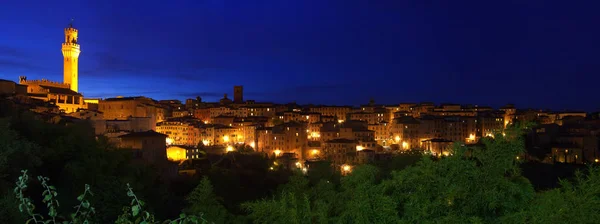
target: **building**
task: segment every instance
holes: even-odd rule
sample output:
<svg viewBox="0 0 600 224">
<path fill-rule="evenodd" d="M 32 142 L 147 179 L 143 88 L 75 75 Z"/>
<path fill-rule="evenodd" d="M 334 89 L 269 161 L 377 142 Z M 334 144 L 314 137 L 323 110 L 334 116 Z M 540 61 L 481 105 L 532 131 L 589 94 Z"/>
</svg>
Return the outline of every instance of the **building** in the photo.
<svg viewBox="0 0 600 224">
<path fill-rule="evenodd" d="M 421 121 L 412 117 L 402 117 L 398 118 L 395 118 L 391 124 L 390 131 L 393 137 L 394 144 L 398 144 L 401 148 L 401 149 L 406 150 L 418 147 L 420 146 L 420 141 L 422 137 L 420 134 L 420 129 Z"/>
<path fill-rule="evenodd" d="M 243 86 L 234 86 L 234 103 L 243 103 Z"/>
<path fill-rule="evenodd" d="M 168 160 L 173 161 L 180 162 L 188 159 L 188 150 L 192 150 L 192 148 L 191 147 L 175 146 L 168 146 L 166 149 L 167 156 Z"/>
<path fill-rule="evenodd" d="M 59 107 L 62 112 L 69 113 L 75 112 L 79 109 L 87 109 L 87 104 L 84 102 L 82 94 L 76 92 L 71 89 L 69 84 L 65 83 L 55 82 L 44 79 L 38 80 L 28 80 L 24 75 L 19 78 L 19 84 L 26 86 L 27 90 L 27 95 L 32 98 L 39 99 L 45 101 L 52 102 Z"/>
<path fill-rule="evenodd" d="M 310 107 L 308 111 L 321 114 L 322 118 L 324 116 L 334 116 L 340 122 L 341 122 L 345 121 L 348 113 L 352 112 L 352 107 L 348 106 L 318 106 L 314 107 Z"/>
<path fill-rule="evenodd" d="M 451 154 L 452 146 L 452 141 L 444 139 L 439 139 L 435 138 L 433 139 L 429 139 L 422 142 L 423 147 L 422 148 L 427 151 L 429 151 L 432 155 L 440 157 L 443 156 L 447 156 Z"/>
<path fill-rule="evenodd" d="M 134 150 L 134 155 L 138 158 L 140 158 L 147 162 L 152 163 L 159 163 L 163 162 L 167 160 L 166 145 L 166 135 L 162 134 L 152 131 L 148 131 L 144 132 L 134 132 L 119 136 L 120 140 L 119 146 L 122 148 L 126 148 Z"/>
<path fill-rule="evenodd" d="M 256 131 L 257 145 L 256 151 L 265 152 L 270 155 L 281 156 L 285 154 L 290 155 L 302 161 L 309 153 L 307 149 L 308 143 L 306 128 L 306 124 L 302 123 L 290 122 L 266 128 L 258 128 Z"/>
<path fill-rule="evenodd" d="M 329 160 L 335 165 L 337 165 L 353 163 L 356 157 L 357 151 L 357 146 L 358 142 L 355 140 L 340 138 L 336 139 L 330 140 L 324 142 L 323 151 L 325 157 Z"/>
<path fill-rule="evenodd" d="M 27 93 L 27 86 L 25 85 L 18 84 L 12 81 L 1 79 L 0 80 L 0 96 L 24 95 L 28 94 Z"/>
<path fill-rule="evenodd" d="M 165 120 L 165 116 L 167 113 L 167 109 L 163 107 L 153 100 L 149 98 L 143 97 L 118 97 L 116 98 L 109 98 L 99 101 L 98 110 L 104 113 L 105 119 L 110 120 L 115 119 L 120 120 L 124 120 L 130 117 L 149 117 L 155 123 Z"/>
<path fill-rule="evenodd" d="M 64 83 L 69 85 L 71 90 L 78 93 L 78 59 L 81 51 L 78 42 L 78 30 L 72 27 L 72 22 L 67 29 L 65 27 L 65 41 L 62 45 L 62 52 L 64 59 Z"/>
<path fill-rule="evenodd" d="M 68 28 L 65 28 L 65 40 L 62 44 L 63 64 L 63 82 L 55 82 L 44 79 L 38 80 L 27 80 L 27 76 L 19 76 L 19 84 L 27 86 L 27 93 L 30 97 L 47 101 L 53 102 L 59 107 L 61 111 L 68 113 L 75 112 L 79 109 L 87 109 L 87 104 L 84 102 L 82 94 L 78 93 L 78 60 L 80 53 L 80 46 L 78 43 L 78 30 L 76 29 L 70 24 Z"/>
<path fill-rule="evenodd" d="M 167 135 L 167 144 L 171 145 L 182 146 L 196 146 L 200 143 L 201 139 L 200 130 L 197 124 L 193 122 L 189 122 L 178 120 L 167 120 L 156 124 L 156 132 Z"/>
</svg>

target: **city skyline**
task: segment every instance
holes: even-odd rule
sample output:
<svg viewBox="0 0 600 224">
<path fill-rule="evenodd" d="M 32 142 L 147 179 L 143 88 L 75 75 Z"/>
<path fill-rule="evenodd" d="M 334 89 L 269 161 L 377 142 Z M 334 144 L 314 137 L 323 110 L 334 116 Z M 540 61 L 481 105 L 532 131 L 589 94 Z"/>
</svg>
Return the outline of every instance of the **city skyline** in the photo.
<svg viewBox="0 0 600 224">
<path fill-rule="evenodd" d="M 185 99 L 200 96 L 207 101 L 217 101 L 226 93 L 232 98 L 232 85 L 244 85 L 245 99 L 283 103 L 353 105 L 366 104 L 371 98 L 382 105 L 403 102 L 422 102 L 472 104 L 497 107 L 513 102 L 518 108 L 565 109 L 595 111 L 599 102 L 593 89 L 598 69 L 593 64 L 599 57 L 592 52 L 598 32 L 584 29 L 594 18 L 586 10 L 575 12 L 576 5 L 560 5 L 562 14 L 557 14 L 559 5 L 544 4 L 534 8 L 530 3 L 512 8 L 506 5 L 493 10 L 472 12 L 456 15 L 466 11 L 457 5 L 435 6 L 386 4 L 376 5 L 348 3 L 343 11 L 340 4 L 285 3 L 244 5 L 239 2 L 240 10 L 223 7 L 225 3 L 197 3 L 183 2 L 172 5 L 149 4 L 144 6 L 124 3 L 117 8 L 91 3 L 71 4 L 67 3 L 43 7 L 15 16 L 16 9 L 25 3 L 12 3 L 0 10 L 0 18 L 8 22 L 1 25 L 3 30 L 12 30 L 13 35 L 1 37 L 0 48 L 1 79 L 16 80 L 21 74 L 33 79 L 44 78 L 59 80 L 62 75 L 60 44 L 62 40 L 62 29 L 69 22 L 68 17 L 75 17 L 75 27 L 81 30 L 82 55 L 80 59 L 80 92 L 87 97 L 108 97 L 142 95 L 158 99 Z M 149 14 L 141 14 L 133 9 L 139 7 L 147 9 Z M 434 16 L 418 15 L 418 12 L 441 13 Z M 130 12 L 141 17 L 124 19 Z M 169 12 L 158 12 L 159 7 L 169 7 Z M 525 33 L 530 38 L 514 39 Z M 505 14 L 516 14 L 511 17 L 494 17 Z M 447 39 L 440 39 L 437 34 L 446 34 Z M 568 35 L 564 30 L 579 31 Z M 406 35 L 404 31 L 412 31 L 414 35 Z M 507 30 L 515 33 L 499 35 Z M 356 18 L 355 12 L 364 15 Z"/>
</svg>

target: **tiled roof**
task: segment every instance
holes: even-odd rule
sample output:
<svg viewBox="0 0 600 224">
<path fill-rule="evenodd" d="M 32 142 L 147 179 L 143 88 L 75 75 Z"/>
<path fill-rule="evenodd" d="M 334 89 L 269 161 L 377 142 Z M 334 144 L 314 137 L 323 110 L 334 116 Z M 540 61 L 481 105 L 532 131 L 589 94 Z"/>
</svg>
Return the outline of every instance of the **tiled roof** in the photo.
<svg viewBox="0 0 600 224">
<path fill-rule="evenodd" d="M 357 141 L 348 139 L 340 138 L 338 139 L 334 139 L 326 141 L 326 143 L 357 143 Z"/>
<path fill-rule="evenodd" d="M 50 93 L 57 94 L 74 95 L 82 95 L 70 89 L 66 88 L 52 87 L 53 86 L 40 85 L 40 87 L 44 88 L 49 90 Z"/>
<path fill-rule="evenodd" d="M 121 138 L 138 137 L 166 137 L 168 136 L 154 131 L 150 130 L 151 131 L 141 132 L 134 132 L 127 134 L 119 136 Z"/>
</svg>

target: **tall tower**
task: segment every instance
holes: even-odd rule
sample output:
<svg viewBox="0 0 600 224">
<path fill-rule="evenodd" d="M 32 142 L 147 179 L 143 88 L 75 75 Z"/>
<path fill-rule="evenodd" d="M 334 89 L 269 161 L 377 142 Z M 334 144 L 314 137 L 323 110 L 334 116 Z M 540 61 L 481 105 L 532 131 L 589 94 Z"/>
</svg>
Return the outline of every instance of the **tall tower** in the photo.
<svg viewBox="0 0 600 224">
<path fill-rule="evenodd" d="M 243 103 L 243 86 L 234 86 L 234 102 L 237 103 Z"/>
<path fill-rule="evenodd" d="M 70 89 L 76 92 L 78 91 L 78 58 L 81 51 L 78 42 L 78 30 L 74 28 L 71 21 L 68 28 L 65 28 L 65 41 L 62 45 L 62 52 L 64 59 L 64 83 L 70 84 Z"/>
</svg>

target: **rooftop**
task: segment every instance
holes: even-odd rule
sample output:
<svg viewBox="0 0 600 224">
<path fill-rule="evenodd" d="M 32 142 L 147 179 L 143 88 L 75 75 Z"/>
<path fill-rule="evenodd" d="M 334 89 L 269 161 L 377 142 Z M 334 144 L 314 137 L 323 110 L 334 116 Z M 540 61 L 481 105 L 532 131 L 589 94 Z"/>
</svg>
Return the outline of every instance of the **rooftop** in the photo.
<svg viewBox="0 0 600 224">
<path fill-rule="evenodd" d="M 150 130 L 151 131 L 141 132 L 134 132 L 127 134 L 119 136 L 121 138 L 127 138 L 144 137 L 166 137 L 168 136 L 154 131 Z"/>
</svg>

